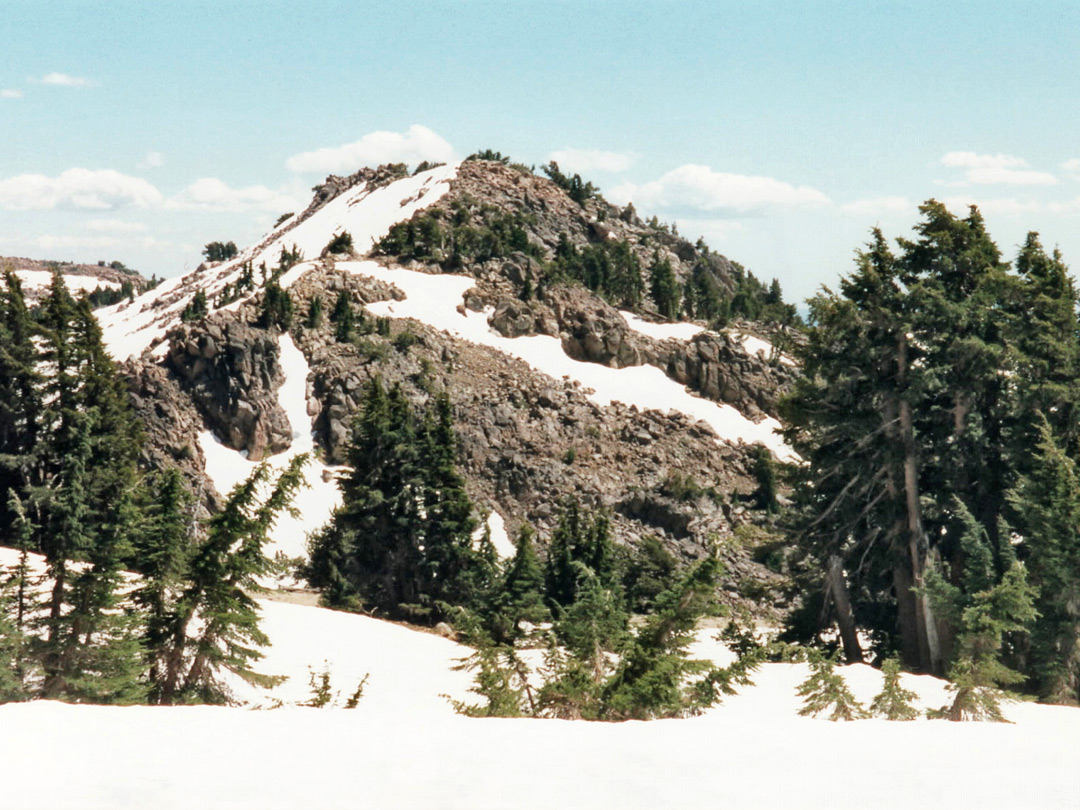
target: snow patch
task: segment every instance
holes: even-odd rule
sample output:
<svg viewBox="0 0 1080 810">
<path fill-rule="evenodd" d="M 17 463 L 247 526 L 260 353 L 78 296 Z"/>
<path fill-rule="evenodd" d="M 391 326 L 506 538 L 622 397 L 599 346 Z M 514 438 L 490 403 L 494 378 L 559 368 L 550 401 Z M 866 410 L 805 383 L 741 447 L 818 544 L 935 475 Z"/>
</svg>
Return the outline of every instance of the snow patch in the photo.
<svg viewBox="0 0 1080 810">
<path fill-rule="evenodd" d="M 311 419 L 307 412 L 307 380 L 310 370 L 305 357 L 287 333 L 279 337 L 280 360 L 285 379 L 278 393 L 278 402 L 287 415 L 293 434 L 291 446 L 286 452 L 266 459 L 275 473 L 283 470 L 294 457 L 302 453 L 309 453 L 313 455 L 304 470 L 308 485 L 297 493 L 293 502 L 297 515 L 282 514 L 271 531 L 267 552 L 271 557 L 278 551 L 289 557 L 306 556 L 306 535 L 322 527 L 341 503 L 341 496 L 335 482 L 337 473 L 343 468 L 327 466 L 314 457 L 314 442 L 311 429 Z M 210 431 L 204 431 L 197 437 L 206 459 L 206 472 L 220 493 L 226 495 L 238 484 L 247 479 L 259 464 L 246 459 L 246 454 L 223 445 Z"/>
<path fill-rule="evenodd" d="M 705 331 L 704 327 L 688 322 L 666 323 L 657 323 L 646 321 L 634 313 L 620 310 L 619 314 L 623 317 L 627 324 L 632 330 L 658 340 L 673 339 L 688 341 Z"/>
<path fill-rule="evenodd" d="M 767 418 L 756 424 L 731 406 L 692 395 L 657 368 L 647 365 L 614 369 L 594 363 L 578 361 L 567 356 L 557 338 L 541 335 L 507 338 L 493 331 L 487 322 L 490 312 L 478 313 L 466 309 L 463 315 L 458 309 L 464 293 L 475 284 L 472 278 L 450 274 L 434 275 L 399 268 L 387 269 L 371 261 L 337 263 L 338 269 L 388 282 L 399 288 L 407 297 L 402 301 L 380 301 L 365 306 L 373 315 L 411 318 L 469 341 L 494 348 L 526 362 L 535 369 L 557 380 L 566 377 L 591 390 L 590 399 L 603 406 L 619 401 L 642 409 L 675 410 L 708 423 L 722 439 L 731 442 L 762 443 L 783 460 L 794 460 L 795 456 L 775 431 L 781 426 L 777 419 Z"/>
<path fill-rule="evenodd" d="M 68 274 L 63 274 L 63 279 L 69 291 L 76 295 L 82 292 L 90 292 L 98 288 L 119 289 L 121 285 L 115 281 L 111 281 L 92 276 Z M 16 270 L 15 274 L 20 280 L 25 290 L 38 290 L 48 288 L 52 281 L 52 272 L 43 270 Z"/>
</svg>

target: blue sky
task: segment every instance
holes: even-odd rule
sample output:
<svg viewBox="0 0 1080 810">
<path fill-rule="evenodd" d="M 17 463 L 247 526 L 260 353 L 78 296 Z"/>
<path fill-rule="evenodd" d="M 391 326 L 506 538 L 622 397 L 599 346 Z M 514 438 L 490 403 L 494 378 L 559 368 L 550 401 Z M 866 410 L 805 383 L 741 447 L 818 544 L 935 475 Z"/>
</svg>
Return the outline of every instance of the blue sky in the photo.
<svg viewBox="0 0 1080 810">
<path fill-rule="evenodd" d="M 311 186 L 329 172 L 346 173 L 367 162 L 453 158 L 489 146 L 530 165 L 555 159 L 599 185 L 608 198 L 670 221 L 766 278 L 779 277 L 789 298 L 801 299 L 850 269 L 852 254 L 877 224 L 891 237 L 908 233 L 920 201 L 937 196 L 961 213 L 971 201 L 980 204 L 999 247 L 1011 258 L 1027 230 L 1036 230 L 1076 268 L 1080 261 L 1080 3 L 978 2 L 530 2 L 260 3 L 26 2 L 7 0 L 0 65 L 0 254 L 89 261 L 118 259 L 149 274 L 171 276 L 198 263 L 202 244 L 213 239 L 253 241 L 281 214 L 306 204 Z"/>
</svg>

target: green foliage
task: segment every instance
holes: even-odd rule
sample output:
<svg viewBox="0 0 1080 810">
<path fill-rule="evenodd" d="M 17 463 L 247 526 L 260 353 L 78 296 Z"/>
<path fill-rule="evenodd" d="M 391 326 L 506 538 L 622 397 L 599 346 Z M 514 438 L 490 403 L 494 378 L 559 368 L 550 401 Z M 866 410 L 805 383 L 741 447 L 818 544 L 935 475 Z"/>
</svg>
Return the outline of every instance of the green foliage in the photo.
<svg viewBox="0 0 1080 810">
<path fill-rule="evenodd" d="M 295 212 L 286 212 L 279 216 L 274 223 L 273 228 L 275 229 L 281 225 L 287 220 L 293 216 Z"/>
<path fill-rule="evenodd" d="M 662 316 L 671 320 L 677 319 L 680 308 L 681 291 L 670 262 L 667 258 L 660 259 L 659 254 L 655 254 L 649 269 L 650 294 L 658 311 Z"/>
<path fill-rule="evenodd" d="M 323 322 L 323 301 L 321 295 L 316 295 L 310 300 L 304 324 L 306 329 L 317 329 L 321 327 Z"/>
<path fill-rule="evenodd" d="M 878 717 L 891 721 L 908 721 L 916 719 L 920 712 L 911 704 L 917 697 L 916 693 L 903 688 L 900 683 L 900 664 L 896 658 L 885 659 L 882 666 L 883 678 L 882 689 L 874 698 L 869 708 L 869 716 Z"/>
<path fill-rule="evenodd" d="M 770 451 L 764 445 L 756 445 L 753 451 L 754 465 L 753 472 L 758 485 L 755 495 L 757 507 L 771 514 L 775 514 L 779 511 L 777 474 L 775 461 Z"/>
<path fill-rule="evenodd" d="M 222 262 L 230 260 L 238 255 L 238 249 L 235 243 L 231 241 L 224 243 L 216 241 L 206 244 L 202 252 L 207 261 L 216 262 Z"/>
<path fill-rule="evenodd" d="M 304 573 L 330 604 L 348 606 L 363 603 L 396 614 L 439 621 L 444 605 L 468 605 L 476 603 L 489 585 L 493 573 L 489 559 L 473 547 L 474 511 L 456 467 L 457 439 L 453 430 L 451 405 L 445 394 L 437 396 L 425 410 L 414 409 L 399 386 L 387 391 L 377 376 L 365 388 L 362 408 L 354 423 L 347 459 L 353 470 L 340 480 L 344 502 L 330 524 L 310 541 L 311 562 Z"/>
<path fill-rule="evenodd" d="M 677 559 L 658 538 L 652 535 L 647 535 L 640 544 L 629 552 L 623 577 L 627 603 L 631 610 L 638 613 L 646 613 L 654 610 L 657 597 L 666 590 L 670 582 L 674 579 L 679 567 Z"/>
<path fill-rule="evenodd" d="M 457 269 L 468 263 L 508 257 L 516 251 L 542 258 L 542 248 L 529 240 L 526 227 L 534 222 L 533 215 L 521 212 L 505 212 L 491 205 L 483 204 L 466 197 L 456 201 L 453 211 L 448 213 L 439 209 L 429 209 L 418 213 L 410 220 L 396 224 L 376 246 L 378 253 L 440 264 L 446 272 Z"/>
<path fill-rule="evenodd" d="M 811 658 L 810 663 L 811 674 L 798 688 L 797 695 L 805 699 L 798 713 L 803 716 L 815 716 L 831 710 L 828 719 L 832 721 L 850 721 L 867 717 L 867 712 L 850 691 L 842 675 L 836 671 L 835 661 L 819 654 Z"/>
<path fill-rule="evenodd" d="M 353 239 L 351 235 L 348 231 L 342 231 L 332 237 L 325 247 L 324 252 L 331 255 L 344 254 L 351 254 L 353 251 Z"/>
<path fill-rule="evenodd" d="M 554 160 L 542 167 L 545 175 L 568 194 L 573 201 L 582 206 L 590 199 L 598 197 L 598 190 L 592 183 L 583 181 L 579 174 L 568 176 L 561 172 L 558 165 Z"/>
<path fill-rule="evenodd" d="M 293 316 L 293 304 L 288 291 L 280 287 L 277 283 L 272 281 L 266 285 L 260 305 L 258 325 L 264 328 L 274 327 L 282 331 L 287 331 L 291 327 Z"/>
<path fill-rule="evenodd" d="M 642 272 L 639 258 L 626 241 L 605 241 L 587 245 L 580 250 L 571 243 L 565 233 L 560 234 L 553 261 L 548 269 L 549 276 L 555 280 L 565 279 L 578 282 L 618 305 L 636 309 L 640 302 L 643 289 Z"/>
<path fill-rule="evenodd" d="M 207 316 L 209 310 L 207 297 L 205 291 L 200 288 L 181 312 L 181 320 L 185 323 L 193 322 L 201 320 Z"/>
<path fill-rule="evenodd" d="M 687 651 L 698 619 L 710 610 L 720 563 L 713 556 L 690 568 L 672 587 L 657 598 L 657 610 L 632 637 L 622 629 L 616 635 L 608 635 L 617 625 L 608 621 L 618 612 L 610 593 L 587 567 L 577 564 L 582 579 L 579 597 L 566 612 L 574 615 L 574 632 L 561 647 L 553 634 L 548 636 L 542 668 L 530 669 L 512 646 L 481 645 L 476 654 L 464 662 L 462 667 L 477 673 L 473 690 L 487 699 L 485 704 L 473 705 L 455 702 L 458 712 L 484 716 L 540 716 L 566 719 L 619 720 L 685 716 L 699 712 L 749 681 L 749 676 L 761 659 L 760 649 L 747 650 L 734 665 L 722 669 L 688 657 Z"/>
<path fill-rule="evenodd" d="M 1075 461 L 1060 448 L 1046 419 L 1041 417 L 1037 425 L 1039 438 L 1030 470 L 1009 494 L 1009 502 L 1020 518 L 1027 551 L 1026 565 L 1032 585 L 1036 589 L 1035 606 L 1040 617 L 1031 630 L 1031 678 L 1039 696 L 1048 702 L 1076 704 L 1080 699 L 1080 530 L 1080 482 Z"/>
<path fill-rule="evenodd" d="M 959 619 L 954 622 L 958 632 L 954 662 L 949 670 L 950 688 L 954 695 L 952 704 L 933 715 L 955 721 L 972 720 L 988 720 L 1006 723 L 1000 707 L 1001 699 L 1009 696 L 1001 687 L 1021 683 L 1025 677 L 1004 665 L 999 658 L 1005 634 L 1025 631 L 1036 616 L 1033 601 L 1033 590 L 1027 581 L 1025 569 L 1019 564 L 1014 564 L 998 584 L 968 597 L 954 586 L 948 584 L 934 568 L 927 576 L 927 587 L 934 602 L 952 615 L 959 613 Z"/>
<path fill-rule="evenodd" d="M 470 155 L 465 159 L 466 161 L 475 160 L 491 161 L 500 163 L 506 165 L 510 163 L 510 157 L 502 155 L 500 152 L 490 149 L 482 149 Z"/>
<path fill-rule="evenodd" d="M 257 673 L 252 666 L 263 656 L 258 648 L 269 642 L 259 626 L 258 606 L 251 594 L 261 590 L 257 580 L 273 567 L 263 550 L 269 533 L 281 511 L 295 512 L 290 504 L 296 492 L 305 485 L 302 469 L 309 459 L 305 453 L 295 457 L 275 481 L 270 482 L 270 468 L 262 463 L 249 478 L 232 489 L 221 512 L 209 519 L 206 539 L 193 553 L 186 577 L 186 585 L 177 603 L 172 633 L 164 654 L 169 665 L 160 682 L 161 702 L 192 701 L 221 704 L 229 701 L 231 694 L 221 676 L 224 670 L 249 683 L 266 687 L 280 682 L 280 678 Z M 269 495 L 260 498 L 262 487 L 269 487 Z M 192 633 L 194 618 L 199 617 L 198 629 Z"/>
<path fill-rule="evenodd" d="M 551 616 L 544 598 L 544 574 L 535 550 L 533 528 L 524 523 L 518 534 L 515 554 L 506 570 L 505 574 L 492 590 L 483 612 L 486 625 L 491 635 L 497 643 L 511 643 L 524 635 L 523 623 L 534 625 L 551 620 Z"/>
</svg>

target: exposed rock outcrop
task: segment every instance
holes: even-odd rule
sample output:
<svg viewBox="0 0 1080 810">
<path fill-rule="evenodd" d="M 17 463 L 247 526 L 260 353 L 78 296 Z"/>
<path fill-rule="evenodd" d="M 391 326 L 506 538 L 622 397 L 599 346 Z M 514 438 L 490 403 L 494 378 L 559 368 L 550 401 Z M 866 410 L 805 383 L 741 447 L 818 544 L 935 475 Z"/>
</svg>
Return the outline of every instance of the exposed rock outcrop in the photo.
<svg viewBox="0 0 1080 810">
<path fill-rule="evenodd" d="M 287 417 L 277 401 L 276 393 L 283 380 L 276 339 L 269 332 L 249 326 L 230 313 L 219 313 L 197 324 L 183 325 L 169 332 L 170 347 L 166 362 L 203 416 L 207 424 L 224 443 L 234 449 L 246 451 L 250 459 L 259 460 L 269 453 L 281 452 L 290 445 L 292 433 Z"/>
</svg>

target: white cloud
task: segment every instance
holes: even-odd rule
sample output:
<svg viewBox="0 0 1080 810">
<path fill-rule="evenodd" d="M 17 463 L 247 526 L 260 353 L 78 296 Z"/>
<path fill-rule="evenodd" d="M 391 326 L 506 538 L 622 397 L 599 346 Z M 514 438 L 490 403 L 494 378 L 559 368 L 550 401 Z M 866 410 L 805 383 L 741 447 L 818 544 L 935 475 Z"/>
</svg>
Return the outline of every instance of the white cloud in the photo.
<svg viewBox="0 0 1080 810">
<path fill-rule="evenodd" d="M 722 216 L 747 216 L 760 214 L 769 209 L 781 208 L 826 206 L 830 204 L 829 198 L 818 190 L 805 186 L 797 186 L 769 177 L 716 172 L 707 166 L 688 164 L 667 173 L 658 180 L 640 186 L 627 184 L 614 188 L 606 196 L 614 202 L 633 201 L 640 211 L 653 209 L 707 213 Z"/>
<path fill-rule="evenodd" d="M 144 231 L 148 228 L 144 223 L 134 222 L 116 219 L 93 219 L 86 222 L 86 227 L 91 230 L 100 232 L 119 233 L 135 233 Z"/>
<path fill-rule="evenodd" d="M 275 191 L 265 186 L 258 185 L 241 188 L 232 188 L 218 178 L 202 178 L 190 184 L 180 192 L 165 202 L 165 208 L 175 210 L 191 210 L 225 212 L 265 211 L 269 212 L 294 210 L 298 202 L 296 198 L 280 191 Z"/>
<path fill-rule="evenodd" d="M 51 72 L 39 78 L 31 78 L 29 81 L 46 85 L 73 87 L 95 87 L 97 83 L 93 80 L 83 77 L 74 76 L 59 72 Z"/>
<path fill-rule="evenodd" d="M 162 194 L 147 181 L 111 170 L 93 170 L 82 168 L 72 168 L 55 177 L 38 174 L 23 174 L 0 181 L 0 209 L 15 210 L 38 210 L 59 208 L 93 210 L 110 210 L 127 206 L 144 207 L 160 204 Z"/>
<path fill-rule="evenodd" d="M 1067 160 L 1060 164 L 1060 169 L 1072 179 L 1076 179 L 1080 180 L 1080 158 L 1076 158 Z"/>
<path fill-rule="evenodd" d="M 914 212 L 914 207 L 906 197 L 898 196 L 885 196 L 875 198 L 863 199 L 840 205 L 839 209 L 841 213 L 861 217 L 869 217 L 897 213 Z"/>
<path fill-rule="evenodd" d="M 143 159 L 137 164 L 137 168 L 142 169 L 158 168 L 164 165 L 164 156 L 161 152 L 153 151 L 148 151 Z"/>
<path fill-rule="evenodd" d="M 449 162 L 455 159 L 455 153 L 451 145 L 435 132 L 421 125 L 412 125 L 406 133 L 378 131 L 367 134 L 355 142 L 335 147 L 324 148 L 291 156 L 286 160 L 286 167 L 293 172 L 341 173 L 355 171 L 363 167 L 400 162 L 415 164 L 425 160 L 436 162 Z"/>
<path fill-rule="evenodd" d="M 0 89 L 0 99 L 17 99 L 22 98 L 23 94 L 22 92 L 16 89 Z"/>
<path fill-rule="evenodd" d="M 639 156 L 631 152 L 620 152 L 590 149 L 575 149 L 569 148 L 556 151 L 549 155 L 548 160 L 557 162 L 563 171 L 574 173 L 587 173 L 591 172 L 610 173 L 616 173 L 626 171 L 636 162 Z"/>
<path fill-rule="evenodd" d="M 954 151 L 944 155 L 940 161 L 942 166 L 963 169 L 966 183 L 981 185 L 1055 185 L 1060 181 L 1052 174 L 1031 169 L 1027 161 L 1019 157 L 1003 154 L 987 155 L 964 151 Z"/>
</svg>

